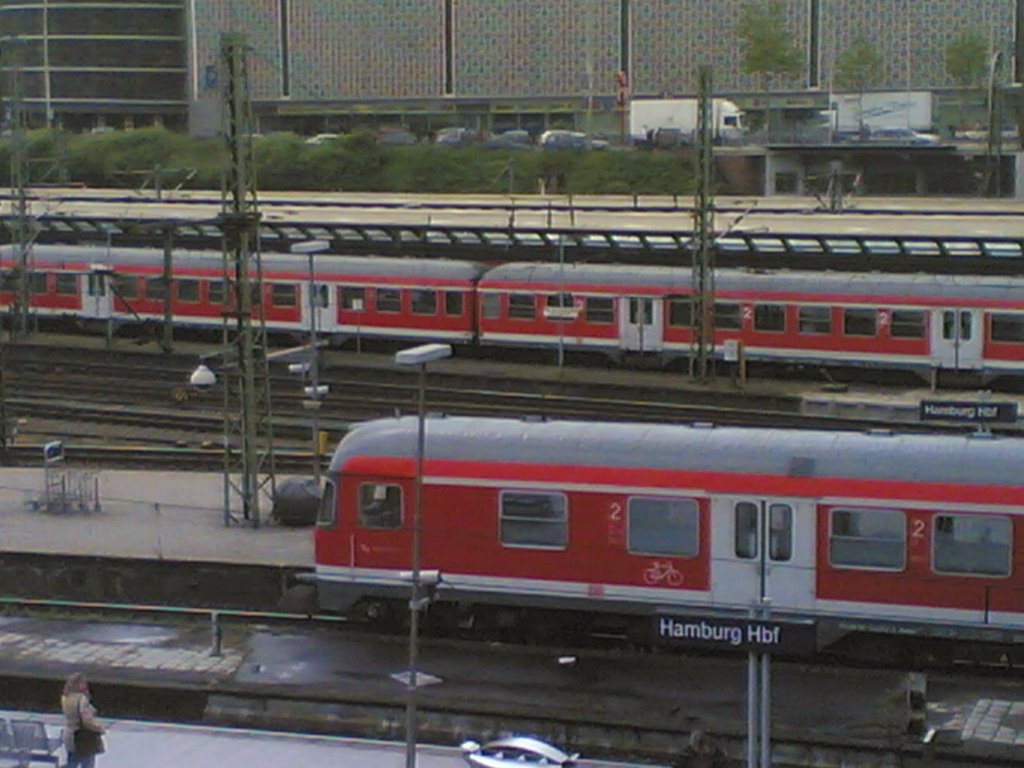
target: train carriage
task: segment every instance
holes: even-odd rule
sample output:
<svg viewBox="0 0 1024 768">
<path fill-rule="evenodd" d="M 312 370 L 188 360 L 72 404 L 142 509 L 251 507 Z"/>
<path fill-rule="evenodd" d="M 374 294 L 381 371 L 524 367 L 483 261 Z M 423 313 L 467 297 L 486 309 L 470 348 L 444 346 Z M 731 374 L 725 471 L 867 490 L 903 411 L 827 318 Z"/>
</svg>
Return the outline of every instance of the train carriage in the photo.
<svg viewBox="0 0 1024 768">
<path fill-rule="evenodd" d="M 917 625 L 924 633 L 953 626 L 1008 630 L 1024 627 L 1024 498 L 1020 441 L 962 436 L 894 435 L 652 425 L 525 421 L 431 416 L 426 422 L 421 535 L 421 567 L 442 574 L 436 599 L 482 616 L 503 613 L 529 623 L 531 611 L 546 608 L 596 615 L 648 616 L 668 610 L 743 616 L 760 597 L 770 598 L 773 613 L 835 623 L 852 618 L 882 627 Z M 324 609 L 375 616 L 405 605 L 411 556 L 417 419 L 408 417 L 361 424 L 341 442 L 334 456 L 316 536 L 316 571 L 321 604 Z"/>
</svg>

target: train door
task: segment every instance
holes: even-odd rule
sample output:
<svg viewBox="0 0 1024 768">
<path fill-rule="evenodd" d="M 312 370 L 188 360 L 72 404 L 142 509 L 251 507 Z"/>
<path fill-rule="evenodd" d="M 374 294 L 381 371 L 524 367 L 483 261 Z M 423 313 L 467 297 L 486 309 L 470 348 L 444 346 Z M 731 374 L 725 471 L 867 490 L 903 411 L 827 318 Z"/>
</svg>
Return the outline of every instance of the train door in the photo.
<svg viewBox="0 0 1024 768">
<path fill-rule="evenodd" d="M 976 369 L 982 367 L 983 357 L 983 328 L 981 311 L 972 309 L 938 309 L 932 311 L 931 334 L 932 357 L 941 367 L 962 370 Z"/>
<path fill-rule="evenodd" d="M 335 329 L 337 325 L 337 319 L 335 303 L 335 292 L 331 290 L 329 284 L 317 282 L 311 283 L 303 283 L 303 289 L 307 294 L 302 308 L 302 314 L 305 327 L 310 328 L 310 315 L 312 311 L 315 322 L 315 328 L 318 333 L 329 332 Z M 312 299 L 308 294 L 312 290 Z"/>
<path fill-rule="evenodd" d="M 814 518 L 813 509 L 790 498 L 724 498 L 715 502 L 712 519 L 728 522 L 712 531 L 712 595 L 715 603 L 746 608 L 756 603 L 762 596 L 770 598 L 773 608 L 784 610 L 813 607 L 814 593 Z"/>
<path fill-rule="evenodd" d="M 111 273 L 105 270 L 93 270 L 84 275 L 80 283 L 83 294 L 81 298 L 84 315 L 88 317 L 102 319 L 109 319 L 112 315 L 112 290 L 110 285 Z"/>
<path fill-rule="evenodd" d="M 642 352 L 661 351 L 663 347 L 663 299 L 647 297 L 622 297 L 620 301 L 620 347 L 625 350 Z"/>
</svg>

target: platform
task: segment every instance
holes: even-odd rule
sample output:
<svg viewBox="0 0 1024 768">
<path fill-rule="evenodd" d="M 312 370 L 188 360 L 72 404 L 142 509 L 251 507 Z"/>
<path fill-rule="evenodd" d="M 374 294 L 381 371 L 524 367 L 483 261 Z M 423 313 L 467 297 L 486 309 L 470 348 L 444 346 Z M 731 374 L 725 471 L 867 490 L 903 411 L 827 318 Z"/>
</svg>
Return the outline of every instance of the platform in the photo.
<svg viewBox="0 0 1024 768">
<path fill-rule="evenodd" d="M 53 514 L 33 508 L 44 487 L 44 470 L 0 468 L 0 552 L 8 552 L 187 561 L 203 561 L 275 566 L 313 567 L 313 537 L 310 528 L 289 528 L 272 524 L 269 502 L 262 510 L 260 528 L 239 525 L 225 526 L 223 511 L 223 476 L 219 473 L 161 472 L 98 470 L 100 511 Z"/>
</svg>

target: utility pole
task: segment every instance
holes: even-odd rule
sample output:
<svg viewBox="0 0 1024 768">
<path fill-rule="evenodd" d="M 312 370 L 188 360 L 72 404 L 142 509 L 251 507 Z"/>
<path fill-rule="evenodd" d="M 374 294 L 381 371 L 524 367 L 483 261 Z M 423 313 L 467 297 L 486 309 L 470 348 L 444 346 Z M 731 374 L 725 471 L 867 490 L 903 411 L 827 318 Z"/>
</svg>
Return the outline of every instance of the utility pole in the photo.
<svg viewBox="0 0 1024 768">
<path fill-rule="evenodd" d="M 228 156 L 222 183 L 222 208 L 218 219 L 223 235 L 224 297 L 223 325 L 224 393 L 224 513 L 226 526 L 238 521 L 259 528 L 261 495 L 268 489 L 271 497 L 275 491 L 273 444 L 265 323 L 262 299 L 262 268 L 258 245 L 258 214 L 252 129 L 253 122 L 246 61 L 247 47 L 243 36 L 227 32 L 221 38 L 223 132 Z M 240 499 L 243 520 L 234 519 L 230 503 L 235 496 Z"/>
<path fill-rule="evenodd" d="M 6 109 L 11 139 L 11 159 L 10 169 L 12 210 L 11 229 L 15 255 L 12 279 L 14 294 L 11 310 L 10 335 L 12 339 L 29 335 L 30 329 L 30 290 L 29 255 L 33 237 L 28 192 L 30 170 L 25 133 L 26 121 L 23 99 L 24 82 L 22 68 L 23 41 L 15 37 L 0 38 L 0 56 L 7 79 L 7 98 Z"/>
<path fill-rule="evenodd" d="M 713 229 L 714 201 L 713 196 L 714 162 L 712 142 L 712 76 L 709 68 L 704 67 L 699 70 L 699 79 L 696 148 L 696 186 L 693 217 L 691 309 L 691 345 L 690 376 L 703 382 L 713 375 L 714 349 L 714 238 Z"/>
</svg>

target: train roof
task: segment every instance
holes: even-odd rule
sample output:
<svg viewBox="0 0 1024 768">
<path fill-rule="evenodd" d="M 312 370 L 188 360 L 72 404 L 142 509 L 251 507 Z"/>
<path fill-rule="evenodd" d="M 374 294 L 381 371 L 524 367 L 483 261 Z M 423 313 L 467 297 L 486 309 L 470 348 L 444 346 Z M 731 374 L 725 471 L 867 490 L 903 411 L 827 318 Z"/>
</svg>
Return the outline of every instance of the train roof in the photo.
<svg viewBox="0 0 1024 768">
<path fill-rule="evenodd" d="M 318 275 L 340 274 L 370 277 L 434 278 L 466 281 L 475 279 L 486 268 L 479 263 L 455 260 L 363 256 L 344 256 L 333 254 L 315 255 L 315 268 Z M 98 264 L 108 266 L 154 266 L 162 263 L 163 253 L 160 249 L 137 247 L 114 247 L 67 245 L 35 245 L 32 250 L 36 258 L 59 264 Z M 219 251 L 175 249 L 173 253 L 174 262 L 199 269 L 221 269 L 223 256 Z M 308 270 L 308 255 L 268 252 L 260 255 L 264 270 L 286 270 L 305 274 Z M 4 258 L 12 258 L 14 246 L 7 245 L 0 251 Z"/>
<path fill-rule="evenodd" d="M 482 462 L 662 469 L 810 477 L 831 477 L 1020 487 L 1022 480 L 1024 442 L 1018 439 L 949 435 L 911 435 L 651 424 L 516 420 L 512 419 L 433 416 L 426 418 L 426 449 L 428 458 Z M 337 447 L 330 468 L 336 472 L 353 456 L 415 456 L 418 425 L 417 417 L 374 420 L 357 426 Z"/>
<path fill-rule="evenodd" d="M 1011 277 L 996 276 L 871 273 L 791 270 L 765 271 L 730 269 L 715 269 L 715 286 L 718 291 L 749 291 L 789 293 L 823 293 L 854 296 L 928 297 L 947 296 L 971 298 L 1018 300 L 1024 290 L 1024 279 Z M 548 263 L 516 262 L 502 265 L 488 271 L 481 282 L 483 288 L 495 288 L 501 283 L 552 286 L 561 285 L 619 289 L 629 287 L 690 293 L 692 283 L 690 267 L 643 267 L 580 263 L 563 265 Z"/>
</svg>

